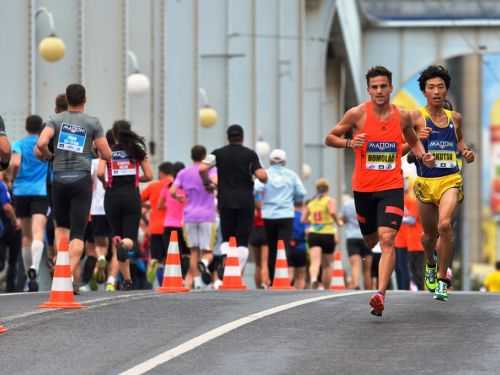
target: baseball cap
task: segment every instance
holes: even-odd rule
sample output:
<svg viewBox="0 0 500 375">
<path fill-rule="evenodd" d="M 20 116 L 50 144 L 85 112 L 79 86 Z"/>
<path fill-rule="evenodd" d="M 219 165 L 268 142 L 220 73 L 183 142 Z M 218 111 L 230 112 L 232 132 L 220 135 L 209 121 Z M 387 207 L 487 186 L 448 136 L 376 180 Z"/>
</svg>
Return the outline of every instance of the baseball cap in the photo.
<svg viewBox="0 0 500 375">
<path fill-rule="evenodd" d="M 244 132 L 243 128 L 240 125 L 234 124 L 228 127 L 226 132 L 228 137 L 239 136 L 243 137 Z"/>
<path fill-rule="evenodd" d="M 286 153 L 284 150 L 280 149 L 274 149 L 271 153 L 269 159 L 273 162 L 277 162 L 277 163 L 286 161 Z"/>
</svg>

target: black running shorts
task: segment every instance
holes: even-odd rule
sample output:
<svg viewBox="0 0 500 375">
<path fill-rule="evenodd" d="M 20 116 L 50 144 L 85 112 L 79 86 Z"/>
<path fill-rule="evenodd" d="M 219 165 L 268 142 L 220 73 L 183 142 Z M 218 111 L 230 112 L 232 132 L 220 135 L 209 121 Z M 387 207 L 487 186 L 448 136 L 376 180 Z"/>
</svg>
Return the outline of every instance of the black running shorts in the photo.
<svg viewBox="0 0 500 375">
<path fill-rule="evenodd" d="M 369 235 L 377 232 L 378 227 L 388 227 L 399 230 L 404 212 L 404 194 L 403 189 L 394 189 L 377 192 L 358 192 L 354 191 L 354 198 L 358 221 L 363 235 Z"/>
<path fill-rule="evenodd" d="M 16 215 L 19 218 L 31 218 L 35 214 L 48 215 L 49 202 L 47 196 L 14 196 L 13 201 L 15 209 Z"/>
<path fill-rule="evenodd" d="M 363 239 L 351 238 L 347 239 L 346 243 L 348 255 L 350 257 L 355 255 L 359 255 L 363 258 L 367 256 L 371 256 L 372 254 L 371 250 L 368 247 Z"/>
<path fill-rule="evenodd" d="M 320 247 L 322 251 L 322 254 L 331 254 L 334 252 L 336 244 L 335 241 L 335 235 L 333 234 L 309 233 L 307 239 L 309 248 L 314 247 Z"/>
</svg>

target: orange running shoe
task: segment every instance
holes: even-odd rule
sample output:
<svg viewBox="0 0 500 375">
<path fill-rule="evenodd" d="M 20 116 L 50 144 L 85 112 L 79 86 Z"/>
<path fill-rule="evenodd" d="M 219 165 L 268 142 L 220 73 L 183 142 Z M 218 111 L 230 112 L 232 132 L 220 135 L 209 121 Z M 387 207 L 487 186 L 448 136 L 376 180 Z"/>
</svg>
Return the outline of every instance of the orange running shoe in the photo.
<svg viewBox="0 0 500 375">
<path fill-rule="evenodd" d="M 375 316 L 381 317 L 384 310 L 384 296 L 381 292 L 377 292 L 370 298 L 369 303 L 372 309 L 371 309 L 370 313 Z"/>
</svg>

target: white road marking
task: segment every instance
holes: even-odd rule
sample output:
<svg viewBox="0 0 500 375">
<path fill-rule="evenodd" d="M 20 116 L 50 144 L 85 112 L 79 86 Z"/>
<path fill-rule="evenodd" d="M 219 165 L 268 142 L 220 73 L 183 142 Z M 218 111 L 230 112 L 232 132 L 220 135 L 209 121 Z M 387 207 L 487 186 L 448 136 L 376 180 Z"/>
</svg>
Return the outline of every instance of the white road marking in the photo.
<svg viewBox="0 0 500 375">
<path fill-rule="evenodd" d="M 322 296 L 304 299 L 271 308 L 246 316 L 223 325 L 185 342 L 129 369 L 119 374 L 121 375 L 142 375 L 163 364 L 206 343 L 234 330 L 257 320 L 300 306 L 329 299 L 361 294 L 372 293 L 372 291 L 358 291 L 338 294 L 330 294 Z"/>
</svg>

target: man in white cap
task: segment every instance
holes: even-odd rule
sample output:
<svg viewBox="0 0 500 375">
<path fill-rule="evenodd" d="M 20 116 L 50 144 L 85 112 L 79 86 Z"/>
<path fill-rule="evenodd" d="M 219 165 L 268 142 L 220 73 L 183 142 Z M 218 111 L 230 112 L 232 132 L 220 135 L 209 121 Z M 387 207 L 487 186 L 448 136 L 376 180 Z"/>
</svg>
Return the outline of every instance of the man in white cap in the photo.
<svg viewBox="0 0 500 375">
<path fill-rule="evenodd" d="M 290 169 L 285 167 L 286 161 L 286 154 L 284 150 L 276 149 L 270 153 L 270 159 L 271 167 L 267 170 L 268 176 L 268 180 L 266 184 L 256 182 L 255 187 L 255 191 L 261 195 L 263 201 L 262 210 L 262 216 L 264 220 L 269 249 L 269 259 L 268 263 L 270 280 L 274 279 L 276 257 L 277 253 L 277 244 L 278 240 L 283 240 L 289 253 L 289 243 L 291 239 L 293 227 L 294 209 L 294 203 L 303 201 L 306 194 L 306 191 L 301 180 L 295 172 Z"/>
</svg>

